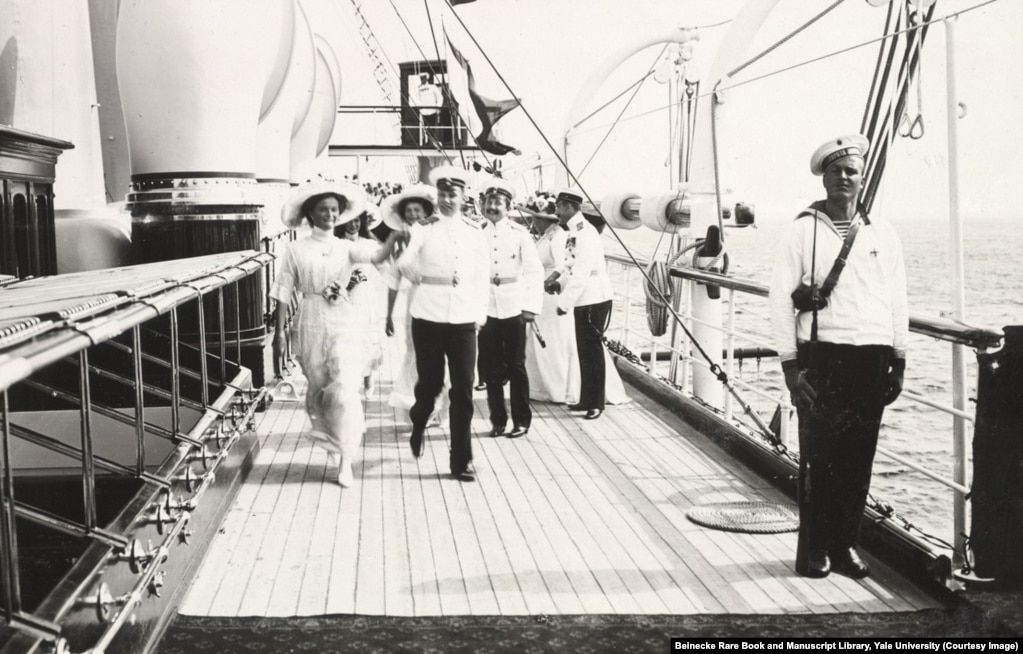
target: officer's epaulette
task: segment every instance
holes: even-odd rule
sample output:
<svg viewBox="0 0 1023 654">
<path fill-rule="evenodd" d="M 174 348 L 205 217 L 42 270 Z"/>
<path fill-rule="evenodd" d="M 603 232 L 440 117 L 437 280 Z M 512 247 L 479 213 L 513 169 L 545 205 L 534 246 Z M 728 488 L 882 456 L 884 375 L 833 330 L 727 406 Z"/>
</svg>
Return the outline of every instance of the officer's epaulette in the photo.
<svg viewBox="0 0 1023 654">
<path fill-rule="evenodd" d="M 524 232 L 529 231 L 524 226 L 520 224 L 513 221 L 509 221 L 509 226 L 514 230 L 522 231 Z"/>
<path fill-rule="evenodd" d="M 419 224 L 424 225 L 429 225 L 435 223 L 440 219 L 436 215 L 432 215 L 422 220 L 421 220 Z"/>
<path fill-rule="evenodd" d="M 481 225 L 475 221 L 470 218 L 464 216 L 460 216 L 464 223 L 478 230 L 482 229 Z"/>
<path fill-rule="evenodd" d="M 585 221 L 579 221 L 575 226 L 576 231 L 581 231 L 584 229 Z"/>
</svg>

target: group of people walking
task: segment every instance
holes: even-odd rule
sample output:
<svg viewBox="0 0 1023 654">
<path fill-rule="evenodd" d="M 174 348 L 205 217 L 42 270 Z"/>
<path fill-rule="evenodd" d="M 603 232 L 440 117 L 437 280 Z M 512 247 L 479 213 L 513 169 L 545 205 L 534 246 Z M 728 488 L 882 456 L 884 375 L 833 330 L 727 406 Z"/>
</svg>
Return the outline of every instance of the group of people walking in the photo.
<svg viewBox="0 0 1023 654">
<path fill-rule="evenodd" d="M 478 366 L 486 391 L 491 437 L 520 438 L 529 434 L 532 423 L 531 399 L 564 403 L 587 419 L 598 419 L 605 409 L 608 368 L 602 337 L 609 317 L 612 295 L 599 234 L 580 214 L 582 196 L 568 188 L 557 192 L 555 214 L 535 214 L 538 243 L 528 229 L 508 216 L 515 204 L 516 190 L 502 178 L 487 179 L 478 196 L 482 218 L 467 210 L 468 172 L 450 165 L 431 170 L 430 184 L 415 184 L 384 199 L 375 211 L 364 211 L 365 196 L 355 184 L 310 184 L 299 188 L 283 210 L 283 220 L 290 228 L 309 223 L 310 235 L 288 245 L 270 296 L 277 301 L 275 357 L 284 352 L 291 307 L 298 304 L 290 329 L 295 356 L 308 382 L 306 408 L 311 426 L 308 435 L 331 454 L 342 486 L 353 484 L 352 463 L 365 429 L 361 396 L 379 356 L 379 336 L 397 337 L 406 345 L 389 403 L 409 411 L 411 454 L 421 457 L 428 427 L 442 420 L 446 400 L 450 442 L 449 474 L 460 482 L 474 481 L 472 442 L 473 394 Z M 374 310 L 384 299 L 366 294 L 379 268 L 387 288 L 386 317 L 379 319 Z M 387 227 L 384 240 L 369 238 L 368 230 L 381 222 Z M 611 392 L 624 395 L 612 365 Z M 396 307 L 405 318 L 403 328 L 396 326 Z"/>
<path fill-rule="evenodd" d="M 363 193 L 353 185 L 313 185 L 301 188 L 283 210 L 284 223 L 294 227 L 307 220 L 312 234 L 288 247 L 271 294 L 278 302 L 275 350 L 284 348 L 288 309 L 296 296 L 301 298 L 292 333 L 296 356 L 309 382 L 306 404 L 313 438 L 337 459 L 339 484 L 352 484 L 351 464 L 365 429 L 361 394 L 375 354 L 372 339 L 402 333 L 410 342 L 390 401 L 409 410 L 411 452 L 421 457 L 427 427 L 443 413 L 444 395 L 449 400 L 450 476 L 464 482 L 474 481 L 472 435 L 474 377 L 478 366 L 487 396 L 491 436 L 524 437 L 533 423 L 530 399 L 565 403 L 588 419 L 598 419 L 617 380 L 602 343 L 613 301 L 599 232 L 580 212 L 584 197 L 567 187 L 555 193 L 555 213 L 533 212 L 535 239 L 526 228 L 508 218 L 517 193 L 503 178 L 488 179 L 479 196 L 482 220 L 467 212 L 467 172 L 451 165 L 432 170 L 429 184 L 414 185 L 383 200 L 379 211 L 391 232 L 381 242 L 367 237 L 362 211 Z M 899 237 L 887 222 L 873 220 L 859 201 L 869 143 L 859 134 L 828 140 L 811 157 L 811 172 L 822 177 L 826 197 L 800 212 L 781 241 L 771 282 L 771 318 L 786 384 L 798 413 L 800 452 L 799 491 L 800 531 L 795 570 L 808 577 L 825 577 L 833 570 L 859 579 L 870 572 L 856 550 L 883 410 L 901 393 L 905 368 L 908 319 L 905 270 Z M 389 261 L 387 313 L 382 325 L 358 299 L 369 269 Z M 395 329 L 394 310 L 404 293 L 405 330 Z M 510 412 L 505 403 L 504 386 L 509 388 Z"/>
</svg>

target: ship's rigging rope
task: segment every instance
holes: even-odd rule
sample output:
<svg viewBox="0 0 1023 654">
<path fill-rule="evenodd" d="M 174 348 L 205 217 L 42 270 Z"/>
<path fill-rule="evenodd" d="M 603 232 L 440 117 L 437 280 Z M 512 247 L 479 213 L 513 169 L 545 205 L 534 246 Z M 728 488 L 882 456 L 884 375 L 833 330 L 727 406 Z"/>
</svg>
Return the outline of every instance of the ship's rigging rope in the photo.
<svg viewBox="0 0 1023 654">
<path fill-rule="evenodd" d="M 359 0 L 351 0 L 351 5 L 358 23 L 358 32 L 371 63 L 375 64 L 373 70 L 374 79 L 384 96 L 385 101 L 391 105 L 395 105 L 394 96 L 394 83 L 391 79 L 394 71 L 398 69 L 377 39 L 362 11 Z M 411 157 L 403 157 L 406 175 L 410 181 L 415 181 L 418 176 L 418 167 L 410 161 Z M 416 144 L 421 155 L 426 155 L 424 151 Z M 396 121 L 396 126 L 400 129 L 400 116 Z M 408 97 L 399 99 L 404 103 L 408 103 Z M 386 63 L 380 61 L 378 54 L 382 56 Z"/>
<path fill-rule="evenodd" d="M 765 422 L 742 396 L 731 382 L 727 374 L 717 362 L 694 337 L 691 331 L 678 314 L 665 298 L 661 297 L 666 309 L 679 327 L 690 340 L 692 345 L 707 364 L 711 372 L 732 396 L 743 410 L 758 427 L 765 436 L 781 444 Z M 553 153 L 580 191 L 595 208 L 600 206 L 593 199 L 561 155 L 543 132 L 534 118 L 524 104 L 520 104 L 524 114 L 538 134 Z M 505 78 L 451 5 L 449 0 L 445 0 L 451 12 L 507 90 L 513 97 L 517 97 Z M 624 242 L 618 232 L 598 208 L 597 212 L 605 222 L 607 230 L 612 234 L 632 263 L 649 283 L 650 281 L 636 257 Z"/>
<path fill-rule="evenodd" d="M 952 19 L 1001 0 L 986 0 L 978 4 L 959 11 L 951 12 L 941 17 L 925 20 L 921 25 L 914 28 L 908 28 L 863 41 L 859 43 L 765 73 L 738 81 L 730 80 L 728 85 L 718 89 L 718 91 L 727 91 L 826 60 L 882 41 L 889 40 L 903 33 L 924 29 L 932 24 Z M 667 110 L 674 105 L 664 105 L 622 118 L 619 122 L 626 122 Z M 579 134 L 606 128 L 609 124 L 599 124 L 574 133 Z M 701 93 L 701 97 L 712 94 L 712 92 Z"/>
<path fill-rule="evenodd" d="M 909 80 L 915 71 L 919 74 L 920 47 L 928 27 L 938 20 L 947 20 L 997 1 L 988 0 L 972 7 L 949 14 L 937 20 L 932 17 L 936 6 L 932 4 L 925 18 L 902 30 L 899 21 L 890 33 L 891 12 L 886 21 L 884 35 L 819 57 L 719 88 L 707 94 L 713 96 L 716 91 L 734 88 L 875 43 L 881 43 L 878 59 L 878 69 L 884 56 L 885 45 L 889 43 L 886 72 L 879 85 L 876 70 L 871 93 L 867 103 L 863 121 L 865 127 L 870 114 L 871 142 L 876 143 L 877 135 L 890 137 L 894 116 L 900 116 L 904 109 Z M 660 291 L 649 273 L 641 267 L 630 249 L 626 246 L 615 228 L 605 220 L 607 228 L 642 275 L 647 285 L 652 286 L 666 312 L 670 314 L 717 377 L 757 426 L 751 432 L 769 442 L 778 453 L 798 464 L 798 457 L 789 450 L 774 432 L 738 393 L 720 366 L 712 360 L 670 304 L 665 294 Z M 927 542 L 955 552 L 955 546 L 925 531 L 896 512 L 891 505 L 868 494 L 867 505 L 879 515 L 879 521 L 889 520 L 908 532 L 916 533 Z M 884 103 L 887 78 L 897 45 L 897 38 L 908 32 L 906 54 L 900 67 L 896 93 L 897 100 L 894 115 L 889 98 L 886 116 L 876 131 L 878 117 L 885 109 Z M 597 206 L 559 153 L 540 128 L 526 107 L 521 105 L 526 117 L 587 200 Z M 645 366 L 639 358 L 621 343 L 604 338 L 604 342 L 610 350 L 649 372 L 677 390 L 685 392 L 677 383 L 653 373 L 653 368 Z M 875 167 L 869 178 L 872 192 L 867 200 L 872 201 L 882 174 L 889 144 L 888 140 L 882 140 L 879 148 L 872 148 Z M 795 32 L 732 71 L 730 75 L 744 69 L 820 18 L 844 0 L 837 0 L 834 4 Z M 514 93 L 505 79 L 450 4 L 449 0 L 445 0 L 453 14 L 510 93 Z M 618 117 L 611 127 L 620 122 L 670 108 L 673 104 L 626 118 Z M 715 141 L 714 150 L 715 186 L 718 190 L 717 150 Z M 715 133 L 714 101 L 712 101 L 712 138 Z M 606 127 L 602 125 L 575 134 Z M 593 112 L 574 128 L 597 113 Z M 969 552 L 960 552 L 967 561 Z M 720 218 L 720 192 L 717 191 Z M 699 241 L 690 247 L 698 247 Z"/>
<path fill-rule="evenodd" d="M 653 63 L 647 71 L 637 83 L 633 85 L 633 92 L 622 108 L 617 117 L 619 119 L 633 102 L 646 80 L 654 71 L 660 59 L 668 49 L 667 43 L 658 54 Z M 611 124 L 601 140 L 594 149 L 589 158 L 579 171 L 578 175 L 582 176 L 590 165 L 617 125 L 617 119 Z"/>
</svg>

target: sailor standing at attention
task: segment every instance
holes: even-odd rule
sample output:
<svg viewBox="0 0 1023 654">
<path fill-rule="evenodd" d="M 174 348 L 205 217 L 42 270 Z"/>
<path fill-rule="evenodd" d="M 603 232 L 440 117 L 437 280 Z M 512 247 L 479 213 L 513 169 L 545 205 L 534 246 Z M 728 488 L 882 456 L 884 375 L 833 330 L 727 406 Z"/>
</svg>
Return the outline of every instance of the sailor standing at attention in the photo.
<svg viewBox="0 0 1023 654">
<path fill-rule="evenodd" d="M 477 330 L 486 323 L 489 298 L 490 261 L 486 250 L 487 244 L 480 226 L 461 214 L 467 175 L 462 169 L 452 166 L 442 166 L 430 171 L 430 181 L 437 187 L 438 213 L 410 229 L 410 243 L 397 262 L 400 273 L 418 286 L 409 307 L 418 378 L 414 391 L 415 402 L 409 412 L 412 428 L 409 444 L 415 457 L 421 456 L 426 423 L 434 408 L 435 399 L 444 385 L 444 367 L 446 361 L 451 383 L 449 417 L 451 444 L 449 465 L 452 477 L 466 483 L 476 480 L 468 465 L 472 460 L 471 438 L 472 398 L 477 342 Z"/>
<path fill-rule="evenodd" d="M 602 339 L 611 313 L 613 291 L 606 269 L 603 247 L 599 233 L 580 211 L 583 196 L 575 189 L 560 189 L 555 196 L 555 212 L 568 234 L 566 242 L 564 264 L 548 276 L 544 289 L 549 293 L 560 293 L 557 309 L 558 316 L 574 310 L 576 345 L 580 365 L 581 385 L 578 403 L 567 407 L 572 411 L 584 411 L 586 420 L 600 418 L 605 408 L 605 353 Z"/>
<path fill-rule="evenodd" d="M 902 390 L 908 334 L 908 305 L 904 260 L 898 235 L 890 224 L 867 216 L 859 203 L 868 140 L 859 134 L 835 138 L 820 146 L 811 157 L 811 173 L 822 177 L 827 199 L 815 202 L 799 214 L 779 243 L 770 290 L 769 304 L 773 331 L 787 386 L 798 412 L 800 451 L 799 491 L 800 525 L 795 570 L 806 577 L 825 577 L 833 570 L 856 579 L 867 576 L 869 571 L 856 549 L 884 407 L 894 401 Z"/>
<path fill-rule="evenodd" d="M 481 195 L 483 214 L 488 221 L 483 228 L 491 265 L 489 283 L 489 304 L 486 323 L 479 333 L 479 343 L 481 367 L 490 376 L 485 381 L 493 438 L 504 434 L 509 419 L 504 400 L 504 378 L 509 380 L 511 412 L 513 428 L 506 436 L 513 438 L 525 436 L 530 429 L 529 382 L 525 363 L 526 325 L 533 322 L 542 309 L 543 295 L 543 271 L 534 242 L 527 229 L 506 217 L 514 196 L 514 190 L 504 179 L 492 178 L 487 182 Z"/>
</svg>

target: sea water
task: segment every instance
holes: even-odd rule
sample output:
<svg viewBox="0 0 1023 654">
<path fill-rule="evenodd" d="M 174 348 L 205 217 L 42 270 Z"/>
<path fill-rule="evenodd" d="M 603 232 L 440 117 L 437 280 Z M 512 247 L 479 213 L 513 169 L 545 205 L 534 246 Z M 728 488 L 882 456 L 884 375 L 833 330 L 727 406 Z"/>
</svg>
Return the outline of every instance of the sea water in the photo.
<svg viewBox="0 0 1023 654">
<path fill-rule="evenodd" d="M 965 297 L 965 322 L 975 326 L 999 329 L 1006 325 L 1023 325 L 1023 268 L 1017 258 L 1023 250 L 1023 231 L 1016 220 L 968 216 L 964 221 Z M 952 317 L 952 250 L 947 219 L 891 219 L 901 237 L 905 258 L 911 315 Z M 886 409 L 879 445 L 915 462 L 943 478 L 952 479 L 953 418 L 948 414 L 902 398 Z M 875 461 L 871 494 L 925 531 L 951 543 L 953 539 L 952 515 L 953 491 L 923 475 L 879 454 Z M 908 351 L 905 387 L 946 406 L 952 406 L 952 345 L 934 338 L 911 334 Z M 768 284 L 777 242 L 789 221 L 776 218 L 754 228 L 727 229 L 726 240 L 731 274 Z M 665 260 L 671 239 L 643 228 L 618 234 L 637 258 Z M 783 381 L 777 359 L 759 361 L 746 360 L 739 373 L 743 380 L 777 396 L 783 391 Z M 765 300 L 744 303 L 738 298 L 737 327 L 764 334 L 770 334 Z M 975 410 L 977 365 L 975 353 L 967 350 L 967 413 Z M 634 281 L 632 328 L 642 328 L 646 322 L 641 286 Z M 743 395 L 768 420 L 774 409 L 766 399 Z M 604 235 L 606 252 L 623 253 L 623 249 L 608 232 Z M 972 440 L 967 441 L 967 454 L 972 460 Z M 639 351 L 639 340 L 633 337 L 633 350 Z M 618 331 L 611 329 L 609 338 L 618 338 Z M 972 439 L 972 426 L 968 425 L 968 439 Z M 621 272 L 612 275 L 621 283 Z M 972 464 L 968 464 L 968 475 L 972 475 Z"/>
</svg>

